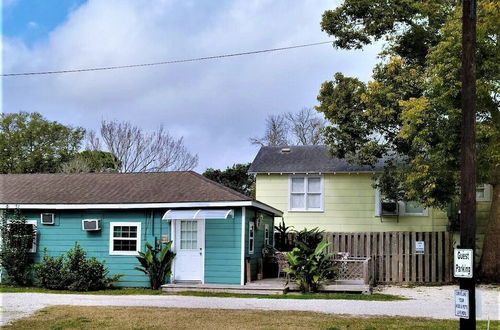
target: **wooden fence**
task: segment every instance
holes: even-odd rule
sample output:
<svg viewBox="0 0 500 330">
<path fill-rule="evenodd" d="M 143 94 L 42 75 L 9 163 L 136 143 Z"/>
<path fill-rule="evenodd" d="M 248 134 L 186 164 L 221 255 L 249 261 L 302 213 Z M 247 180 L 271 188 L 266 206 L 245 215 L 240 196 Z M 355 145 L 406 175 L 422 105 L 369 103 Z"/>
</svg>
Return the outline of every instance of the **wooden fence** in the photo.
<svg viewBox="0 0 500 330">
<path fill-rule="evenodd" d="M 449 233 L 445 232 L 367 232 L 363 233 L 325 233 L 327 240 L 331 243 L 328 251 L 348 252 L 351 257 L 372 257 L 374 281 L 379 283 L 398 282 L 430 282 L 443 283 L 451 281 L 451 267 L 452 261 L 451 252 L 452 244 Z M 416 241 L 424 241 L 424 254 L 417 254 L 415 249 Z"/>
</svg>

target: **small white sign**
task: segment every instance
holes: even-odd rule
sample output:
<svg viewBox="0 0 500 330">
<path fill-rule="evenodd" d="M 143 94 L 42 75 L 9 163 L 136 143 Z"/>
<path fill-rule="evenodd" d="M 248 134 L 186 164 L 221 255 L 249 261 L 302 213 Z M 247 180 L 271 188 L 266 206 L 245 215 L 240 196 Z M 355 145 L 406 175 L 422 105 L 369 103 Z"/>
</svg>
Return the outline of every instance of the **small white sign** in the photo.
<svg viewBox="0 0 500 330">
<path fill-rule="evenodd" d="M 418 254 L 424 254 L 425 248 L 425 242 L 423 241 L 416 241 L 415 244 L 415 253 Z"/>
<path fill-rule="evenodd" d="M 454 277 L 461 278 L 473 278 L 473 249 L 454 249 Z"/>
<path fill-rule="evenodd" d="M 455 302 L 455 316 L 459 317 L 460 318 L 468 319 L 469 317 L 469 290 L 456 289 L 454 290 Z"/>
</svg>

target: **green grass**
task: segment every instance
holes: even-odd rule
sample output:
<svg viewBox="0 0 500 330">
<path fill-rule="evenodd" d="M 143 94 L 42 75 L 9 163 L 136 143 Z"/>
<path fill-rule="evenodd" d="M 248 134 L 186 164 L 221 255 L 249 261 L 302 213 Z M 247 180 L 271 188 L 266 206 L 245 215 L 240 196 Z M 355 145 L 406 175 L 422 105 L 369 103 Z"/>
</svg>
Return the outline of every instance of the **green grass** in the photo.
<svg viewBox="0 0 500 330">
<path fill-rule="evenodd" d="M 242 298 L 272 299 L 314 299 L 337 300 L 352 300 L 375 301 L 387 301 L 410 300 L 400 296 L 384 294 L 374 294 L 370 295 L 366 294 L 342 293 L 318 293 L 314 294 L 312 293 L 308 294 L 290 293 L 283 295 L 242 294 L 236 293 L 223 293 L 187 291 L 176 293 L 176 295 L 206 297 L 219 297 Z"/>
<path fill-rule="evenodd" d="M 63 290 L 52 290 L 36 287 L 18 287 L 12 286 L 0 285 L 0 293 L 38 293 L 61 294 L 77 294 L 100 295 L 160 295 L 163 293 L 159 290 L 154 290 L 143 288 L 119 288 L 103 290 L 96 291 L 82 292 Z"/>
<path fill-rule="evenodd" d="M 336 299 L 353 300 L 376 301 L 386 301 L 409 300 L 401 296 L 382 294 L 376 294 L 368 295 L 364 294 L 342 293 L 323 293 L 311 294 L 289 293 L 285 295 L 277 295 L 249 294 L 206 292 L 188 291 L 169 294 L 161 291 L 142 288 L 118 288 L 98 291 L 82 292 L 63 290 L 52 290 L 35 287 L 19 287 L 0 285 L 0 293 L 37 293 L 60 294 L 76 294 L 99 295 L 176 295 L 187 296 L 210 297 L 246 298 L 269 299 Z"/>
<path fill-rule="evenodd" d="M 458 320 L 441 320 L 421 318 L 399 317 L 357 317 L 350 315 L 337 315 L 311 312 L 285 311 L 235 310 L 211 309 L 192 309 L 145 307 L 71 306 L 51 306 L 37 312 L 32 316 L 18 320 L 2 328 L 7 329 L 118 329 L 200 329 L 208 330 L 213 329 L 307 329 L 356 329 L 457 329 L 459 325 Z M 486 321 L 479 321 L 477 329 L 486 329 Z M 500 323 L 494 320 L 489 327 L 496 330 Z"/>
</svg>

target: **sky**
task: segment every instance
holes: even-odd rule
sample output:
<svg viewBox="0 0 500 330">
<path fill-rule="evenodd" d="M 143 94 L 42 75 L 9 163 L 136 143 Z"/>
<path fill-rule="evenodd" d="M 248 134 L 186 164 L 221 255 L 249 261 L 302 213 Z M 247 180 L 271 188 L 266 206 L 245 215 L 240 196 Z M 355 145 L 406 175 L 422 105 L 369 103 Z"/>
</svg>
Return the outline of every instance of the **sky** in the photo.
<svg viewBox="0 0 500 330">
<path fill-rule="evenodd" d="M 3 77 L 2 82 L 2 111 L 6 113 L 23 111 L 40 113 L 49 120 L 96 130 L 102 120 L 129 121 L 147 131 L 153 131 L 161 125 L 177 138 L 182 137 L 188 149 L 199 156 L 198 173 L 210 167 L 223 169 L 236 163 L 252 162 L 259 148 L 249 143 L 249 138 L 263 136 L 266 116 L 283 112 L 294 112 L 317 104 L 316 98 L 322 83 L 331 80 L 336 71 L 368 81 L 381 47 L 377 45 L 354 51 L 338 50 L 327 44 L 307 48 L 215 60 L 120 70 L 23 77 Z M 333 40 L 320 29 L 321 14 L 326 10 L 335 8 L 337 1 L 314 0 L 51 0 L 2 0 L 2 71 L 6 73 L 72 69 L 165 61 L 290 46 Z"/>
</svg>

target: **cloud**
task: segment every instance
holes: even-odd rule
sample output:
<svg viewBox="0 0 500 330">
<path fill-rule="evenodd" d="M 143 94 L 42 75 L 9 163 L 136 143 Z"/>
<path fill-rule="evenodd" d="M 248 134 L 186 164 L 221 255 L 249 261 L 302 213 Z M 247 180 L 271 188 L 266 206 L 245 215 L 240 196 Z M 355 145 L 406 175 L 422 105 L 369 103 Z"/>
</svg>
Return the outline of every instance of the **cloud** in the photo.
<svg viewBox="0 0 500 330">
<path fill-rule="evenodd" d="M 315 104 L 320 85 L 338 71 L 366 80 L 370 75 L 379 47 L 370 47 L 363 51 L 338 51 L 327 45 L 242 57 L 125 70 L 4 79 L 3 110 L 7 112 L 23 111 L 38 111 L 50 119 L 76 126 L 96 129 L 101 119 L 129 120 L 145 129 L 154 129 L 162 123 L 172 134 L 184 137 L 189 149 L 200 156 L 200 172 L 207 167 L 221 168 L 237 162 L 250 162 L 258 150 L 248 142 L 249 137 L 261 135 L 265 119 L 270 114 L 285 111 L 295 111 Z M 19 40 L 4 38 L 4 72 L 11 72 L 68 69 L 143 63 L 278 47 L 328 40 L 328 36 L 321 32 L 319 24 L 323 10 L 334 7 L 334 3 L 317 0 L 300 1 L 274 0 L 249 1 L 245 0 L 211 2 L 185 1 L 90 0 L 78 8 L 42 42 L 29 47 Z"/>
<path fill-rule="evenodd" d="M 38 24 L 36 22 L 32 21 L 30 21 L 27 25 L 29 26 L 27 27 L 33 29 L 38 28 Z"/>
</svg>

